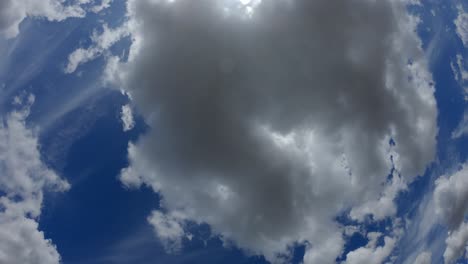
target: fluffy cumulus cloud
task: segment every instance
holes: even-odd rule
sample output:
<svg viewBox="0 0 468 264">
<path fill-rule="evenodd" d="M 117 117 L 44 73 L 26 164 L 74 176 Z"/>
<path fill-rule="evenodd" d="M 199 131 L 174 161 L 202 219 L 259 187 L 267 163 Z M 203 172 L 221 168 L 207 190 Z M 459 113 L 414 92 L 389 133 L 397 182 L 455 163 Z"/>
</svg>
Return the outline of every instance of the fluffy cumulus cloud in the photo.
<svg viewBox="0 0 468 264">
<path fill-rule="evenodd" d="M 147 218 L 149 223 L 154 226 L 154 230 L 156 235 L 162 243 L 164 247 L 167 252 L 177 252 L 181 250 L 182 244 L 182 240 L 186 235 L 183 228 L 184 222 L 184 216 L 177 212 L 172 212 L 168 214 L 164 214 L 158 211 L 153 211 L 151 215 Z"/>
<path fill-rule="evenodd" d="M 29 106 L 34 102 L 34 97 L 24 95 L 15 98 L 15 104 L 22 108 L 1 118 L 0 129 L 0 185 L 0 263 L 42 263 L 46 264 L 59 263 L 60 256 L 51 241 L 45 238 L 43 232 L 38 230 L 38 224 L 36 220 L 40 216 L 44 190 L 63 191 L 69 188 L 69 184 L 60 178 L 43 164 L 41 160 L 37 138 L 34 132 L 25 126 L 25 120 L 29 113 Z"/>
<path fill-rule="evenodd" d="M 443 176 L 436 181 L 436 187 L 434 193 L 434 197 L 436 213 L 446 222 L 449 228 L 449 234 L 446 241 L 447 247 L 444 254 L 445 263 L 451 263 L 463 255 L 468 244 L 468 223 L 465 218 L 468 214 L 468 164 L 464 164 L 462 168 L 450 176 Z"/>
<path fill-rule="evenodd" d="M 182 219 L 209 224 L 216 234 L 253 254 L 262 254 L 270 261 L 282 261 L 293 242 L 306 243 L 305 263 L 333 263 L 344 247 L 343 227 L 334 220 L 338 214 L 353 212 L 348 216 L 358 221 L 383 219 L 395 215 L 394 199 L 417 175 L 423 173 L 434 157 L 437 113 L 432 84 L 415 30 L 417 20 L 407 14 L 404 1 L 346 0 L 250 1 L 128 0 L 128 29 L 132 36 L 132 44 L 128 61 L 110 60 L 105 75 L 127 92 L 151 129 L 136 142 L 129 145 L 129 167 L 122 171 L 121 180 L 128 186 L 148 185 L 163 196 L 162 205 L 168 213 L 179 212 Z M 350 255 L 349 264 L 365 255 L 376 263 L 382 262 L 391 253 L 397 238 L 385 235 L 383 246 L 371 243 Z M 175 223 L 161 214 L 150 218 L 158 234 L 167 234 L 157 230 L 161 223 Z M 177 224 L 164 224 L 171 230 L 169 238 L 180 231 Z"/>
<path fill-rule="evenodd" d="M 28 16 L 39 17 L 43 17 L 51 21 L 61 21 L 70 17 L 81 17 L 85 16 L 86 12 L 79 4 L 73 5 L 66 5 L 64 0 L 43 0 L 39 1 L 35 0 L 2 0 L 0 3 L 0 33 L 9 38 L 17 35 L 19 31 L 19 24 Z"/>
<path fill-rule="evenodd" d="M 377 246 L 378 239 L 383 235 L 377 232 L 370 232 L 367 236 L 369 240 L 368 244 L 364 247 L 358 249 L 347 254 L 347 258 L 345 264 L 358 264 L 362 263 L 377 264 L 383 263 L 391 253 L 395 245 L 395 239 L 388 237 L 384 237 L 384 245 L 380 246 Z"/>
</svg>

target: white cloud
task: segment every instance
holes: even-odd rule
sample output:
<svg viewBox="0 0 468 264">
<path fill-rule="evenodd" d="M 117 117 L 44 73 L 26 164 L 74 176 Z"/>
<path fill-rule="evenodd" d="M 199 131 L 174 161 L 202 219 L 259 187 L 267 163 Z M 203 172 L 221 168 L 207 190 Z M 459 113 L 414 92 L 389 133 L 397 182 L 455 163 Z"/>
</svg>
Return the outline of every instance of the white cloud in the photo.
<svg viewBox="0 0 468 264">
<path fill-rule="evenodd" d="M 423 251 L 425 252 L 421 252 L 417 257 L 414 263 L 415 264 L 431 264 L 432 262 L 432 256 L 431 252 L 429 252 Z"/>
<path fill-rule="evenodd" d="M 166 251 L 170 253 L 180 251 L 182 244 L 182 240 L 186 235 L 184 231 L 183 226 L 184 217 L 176 212 L 172 212 L 168 214 L 164 214 L 158 211 L 153 211 L 151 215 L 148 218 L 148 222 L 153 226 L 156 235 L 162 243 Z"/>
<path fill-rule="evenodd" d="M 0 3 L 0 35 L 2 34 L 8 38 L 15 37 L 19 32 L 19 25 L 27 16 L 36 17 L 43 17 L 51 21 L 61 21 L 70 17 L 84 17 L 86 13 L 84 9 L 79 4 L 71 5 L 65 5 L 63 0 L 58 0 L 2 0 Z"/>
<path fill-rule="evenodd" d="M 55 247 L 50 240 L 44 238 L 44 233 L 38 230 L 38 224 L 35 220 L 22 216 L 18 216 L 16 212 L 10 213 L 11 208 L 7 208 L 4 212 L 0 213 L 0 242 L 0 263 L 21 263 L 28 264 L 39 263 L 50 264 L 54 263 L 58 264 L 60 261 L 60 256 Z M 3 202 L 0 206 L 4 206 Z"/>
<path fill-rule="evenodd" d="M 42 263 L 46 264 L 53 263 L 59 263 L 60 257 L 55 247 L 50 240 L 44 238 L 44 234 L 38 230 L 38 224 L 36 220 L 40 215 L 44 191 L 63 191 L 68 189 L 69 185 L 66 181 L 62 180 L 41 161 L 37 137 L 34 131 L 26 127 L 25 120 L 29 114 L 30 105 L 34 102 L 34 95 L 15 97 L 14 104 L 22 109 L 13 112 L 1 118 L 0 127 L 0 171 L 0 194 L 0 235 L 0 263 Z"/>
<path fill-rule="evenodd" d="M 122 106 L 121 113 L 121 118 L 123 126 L 123 130 L 126 131 L 133 129 L 135 122 L 134 120 L 131 106 L 127 104 L 127 105 Z"/>
<path fill-rule="evenodd" d="M 457 54 L 456 56 L 456 60 L 455 64 L 452 60 L 450 67 L 451 66 L 455 79 L 463 90 L 464 96 L 465 101 L 468 101 L 468 70 L 465 69 L 463 56 L 461 54 Z"/>
<path fill-rule="evenodd" d="M 468 111 L 465 111 L 463 118 L 457 127 L 452 133 L 452 138 L 457 139 L 455 138 L 459 138 L 468 134 Z"/>
<path fill-rule="evenodd" d="M 436 187 L 434 191 L 435 209 L 437 215 L 442 218 L 449 228 L 449 234 L 446 241 L 447 247 L 444 253 L 445 264 L 452 263 L 464 253 L 466 245 L 468 247 L 468 222 L 464 221 L 468 212 L 468 164 L 464 164 L 460 170 L 449 176 L 441 176 L 436 182 Z"/>
<path fill-rule="evenodd" d="M 462 223 L 458 229 L 452 231 L 449 235 L 446 240 L 447 247 L 444 253 L 444 259 L 446 264 L 450 264 L 455 262 L 459 258 L 463 256 L 464 252 L 467 252 L 468 244 L 468 222 L 464 222 L 466 223 Z"/>
<path fill-rule="evenodd" d="M 72 73 L 82 64 L 95 59 L 100 56 L 104 53 L 117 42 L 129 34 L 127 27 L 123 26 L 116 28 L 110 28 L 104 23 L 101 34 L 96 31 L 94 31 L 91 37 L 92 42 L 91 46 L 85 49 L 80 47 L 71 53 L 68 58 L 68 63 L 65 69 L 65 73 Z"/>
<path fill-rule="evenodd" d="M 107 8 L 109 8 L 113 0 L 101 0 L 100 4 L 96 5 L 91 7 L 91 11 L 97 13 L 98 13 Z"/>
<path fill-rule="evenodd" d="M 377 246 L 378 239 L 383 235 L 377 232 L 370 232 L 367 236 L 369 240 L 368 244 L 364 247 L 362 247 L 350 252 L 346 256 L 346 260 L 343 264 L 359 264 L 363 263 L 372 264 L 380 264 L 384 262 L 391 253 L 395 245 L 396 239 L 386 236 L 384 238 L 384 245 L 380 246 Z"/>
<path fill-rule="evenodd" d="M 454 22 L 456 26 L 456 31 L 458 35 L 462 41 L 464 46 L 468 48 L 468 13 L 466 13 L 461 5 L 457 7 L 458 11 L 458 15 Z"/>
<path fill-rule="evenodd" d="M 445 220 L 451 229 L 457 228 L 463 222 L 465 215 L 468 211 L 468 164 L 464 164 L 462 168 L 451 176 L 442 176 L 436 180 L 436 187 L 434 191 L 435 209 L 437 214 Z"/>
<path fill-rule="evenodd" d="M 277 261 L 278 254 L 288 254 L 288 247 L 296 242 L 307 242 L 306 263 L 333 263 L 343 248 L 342 228 L 333 219 L 347 209 L 354 209 L 355 218 L 361 220 L 370 213 L 378 220 L 395 215 L 394 199 L 418 174 L 422 174 L 434 157 L 437 131 L 436 123 L 437 109 L 433 94 L 432 81 L 415 31 L 417 19 L 408 16 L 404 5 L 398 1 L 281 1 L 262 0 L 249 18 L 233 6 L 228 16 L 224 11 L 224 1 L 202 0 L 195 5 L 189 0 L 168 1 L 130 0 L 128 4 L 129 21 L 125 26 L 133 39 L 128 62 L 120 62 L 115 56 L 109 62 L 105 76 L 116 82 L 132 97 L 132 101 L 152 129 L 135 143 L 129 144 L 129 167 L 122 171 L 121 180 L 128 186 L 148 185 L 162 194 L 165 210 L 182 212 L 188 220 L 209 224 L 214 232 L 253 254 L 263 254 L 269 261 Z M 364 251 L 382 258 L 389 255 L 396 238 L 386 237 L 385 247 L 371 247 Z M 392 181 L 386 180 L 393 167 L 402 177 L 394 176 Z M 390 138 L 397 143 L 390 147 Z"/>
<path fill-rule="evenodd" d="M 372 215 L 374 220 L 382 220 L 388 217 L 395 215 L 397 209 L 394 201 L 400 191 L 407 189 L 407 186 L 403 178 L 399 177 L 398 173 L 394 172 L 392 176 L 392 180 L 386 183 L 386 185 L 381 196 L 378 200 L 373 200 L 367 201 L 353 208 L 350 213 L 351 218 L 356 220 L 363 221 L 367 215 Z"/>
</svg>

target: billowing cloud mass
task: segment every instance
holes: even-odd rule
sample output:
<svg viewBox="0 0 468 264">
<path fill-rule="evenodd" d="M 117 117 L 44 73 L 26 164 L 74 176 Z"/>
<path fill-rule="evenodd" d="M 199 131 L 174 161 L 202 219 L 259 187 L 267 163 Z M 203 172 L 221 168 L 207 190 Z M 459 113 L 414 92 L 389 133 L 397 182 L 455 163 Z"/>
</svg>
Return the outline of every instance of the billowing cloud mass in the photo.
<svg viewBox="0 0 468 264">
<path fill-rule="evenodd" d="M 434 197 L 436 213 L 446 222 L 449 228 L 449 235 L 446 241 L 447 247 L 444 254 L 445 263 L 451 263 L 460 257 L 465 252 L 465 248 L 468 247 L 468 223 L 465 219 L 468 214 L 468 164 L 464 164 L 462 168 L 450 176 L 441 176 L 436 182 L 436 187 L 434 193 Z"/>
<path fill-rule="evenodd" d="M 19 25 L 27 16 L 40 17 L 44 17 L 51 21 L 61 21 L 70 17 L 83 17 L 86 12 L 80 5 L 65 5 L 63 0 L 43 0 L 39 1 L 35 0 L 2 0 L 0 3 L 0 33 L 7 37 L 15 37 L 19 31 Z"/>
<path fill-rule="evenodd" d="M 293 242 L 306 243 L 305 263 L 333 263 L 343 250 L 343 227 L 333 219 L 342 213 L 357 221 L 384 219 L 395 215 L 394 199 L 418 174 L 422 174 L 435 153 L 436 121 L 437 111 L 432 84 L 415 30 L 417 20 L 407 14 L 403 1 L 343 0 L 251 1 L 198 1 L 128 0 L 129 26 L 133 41 L 128 62 L 120 62 L 117 58 L 110 60 L 106 73 L 108 77 L 125 89 L 151 129 L 136 142 L 129 145 L 129 167 L 122 171 L 121 180 L 128 186 L 148 185 L 163 196 L 162 205 L 168 213 L 177 212 L 187 220 L 209 224 L 214 233 L 253 254 L 262 254 L 272 262 L 285 260 Z M 391 253 L 398 237 L 384 235 L 384 245 L 370 244 L 350 255 L 349 264 L 365 255 L 375 263 L 384 262 Z M 167 220 L 162 215 L 152 216 L 154 227 Z"/>
<path fill-rule="evenodd" d="M 25 126 L 25 120 L 29 113 L 29 108 L 34 100 L 34 95 L 15 97 L 15 104 L 19 105 L 22 109 L 11 113 L 1 118 L 0 129 L 0 185 L 0 263 L 23 263 L 27 264 L 40 263 L 59 263 L 60 256 L 52 242 L 44 237 L 44 233 L 38 230 L 37 219 L 40 215 L 44 191 L 63 191 L 68 189 L 69 185 L 66 181 L 62 180 L 42 163 L 39 152 L 37 138 L 34 132 Z"/>
</svg>

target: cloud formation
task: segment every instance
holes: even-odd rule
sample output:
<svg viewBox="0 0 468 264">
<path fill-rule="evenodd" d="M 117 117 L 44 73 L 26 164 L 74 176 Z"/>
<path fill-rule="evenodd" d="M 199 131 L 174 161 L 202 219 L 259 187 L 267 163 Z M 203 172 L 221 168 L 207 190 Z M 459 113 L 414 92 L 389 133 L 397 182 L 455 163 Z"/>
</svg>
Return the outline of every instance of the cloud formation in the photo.
<svg viewBox="0 0 468 264">
<path fill-rule="evenodd" d="M 68 63 L 65 69 L 64 68 L 65 73 L 71 73 L 75 72 L 78 67 L 82 64 L 95 59 L 100 56 L 104 53 L 117 42 L 124 37 L 129 35 L 128 28 L 124 26 L 113 29 L 114 28 L 109 28 L 107 24 L 104 24 L 101 33 L 98 33 L 95 29 L 91 37 L 92 44 L 87 48 L 83 48 L 81 47 L 73 51 L 68 57 Z"/>
<path fill-rule="evenodd" d="M 417 257 L 414 263 L 415 264 L 431 264 L 432 262 L 432 256 L 431 252 L 423 251 L 425 252 L 420 253 Z"/>
<path fill-rule="evenodd" d="M 347 258 L 345 264 L 358 264 L 362 263 L 375 264 L 379 264 L 384 262 L 391 253 L 395 245 L 395 239 L 388 237 L 384 237 L 384 245 L 380 246 L 377 246 L 378 239 L 383 235 L 377 232 L 371 232 L 367 234 L 369 240 L 368 244 L 364 247 L 358 249 L 347 254 Z"/>
<path fill-rule="evenodd" d="M 393 200 L 434 158 L 437 113 L 432 84 L 415 30 L 417 20 L 408 16 L 403 1 L 340 0 L 336 1 L 263 1 L 245 5 L 236 1 L 201 0 L 196 2 L 185 0 L 168 1 L 128 0 L 128 27 L 133 40 L 128 63 L 111 59 L 105 74 L 130 94 L 133 102 L 152 129 L 137 142 L 129 145 L 129 167 L 122 171 L 121 180 L 128 186 L 148 185 L 162 194 L 164 207 L 170 212 L 179 211 L 188 220 L 209 224 L 214 232 L 253 254 L 263 254 L 269 261 L 280 261 L 294 242 L 308 242 L 304 263 L 333 263 L 343 248 L 343 227 L 334 221 L 336 216 L 351 209 L 351 218 L 361 221 L 370 216 L 381 219 L 395 215 Z M 376 264 L 391 253 L 396 238 L 386 237 L 384 247 L 367 247 L 358 252 L 374 255 Z"/>
<path fill-rule="evenodd" d="M 456 31 L 458 35 L 462 41 L 464 46 L 468 48 L 468 13 L 464 11 L 464 9 L 461 5 L 457 7 L 458 11 L 458 13 L 457 17 L 454 22 L 454 23 L 456 27 Z"/>
<path fill-rule="evenodd" d="M 436 213 L 442 218 L 449 228 L 449 234 L 446 241 L 447 247 L 444 253 L 445 264 L 451 263 L 460 257 L 464 253 L 465 249 L 468 245 L 468 223 L 465 219 L 468 214 L 468 164 L 464 164 L 460 170 L 449 176 L 443 176 L 436 180 L 436 187 L 434 191 L 434 197 Z"/>
<path fill-rule="evenodd" d="M 151 215 L 148 218 L 148 222 L 153 226 L 156 235 L 162 243 L 166 251 L 171 253 L 180 251 L 182 247 L 182 241 L 186 234 L 185 233 L 183 228 L 184 222 L 184 216 L 176 212 L 172 212 L 168 214 L 164 214 L 158 211 L 153 211 Z"/>
<path fill-rule="evenodd" d="M 86 12 L 79 4 L 71 5 L 65 5 L 63 0 L 43 0 L 39 1 L 35 0 L 2 0 L 0 3 L 0 35 L 2 34 L 8 38 L 15 37 L 19 32 L 19 25 L 27 16 L 36 17 L 42 17 L 47 19 L 50 21 L 61 21 L 70 17 L 85 17 Z"/>
<path fill-rule="evenodd" d="M 450 67 L 451 66 L 454 76 L 455 79 L 463 90 L 463 93 L 465 101 L 468 101 L 468 70 L 465 69 L 465 63 L 462 55 L 461 54 L 457 54 L 456 56 L 456 60 L 455 64 L 452 60 Z"/>
<path fill-rule="evenodd" d="M 127 104 L 127 105 L 122 106 L 121 113 L 121 118 L 123 126 L 123 130 L 126 131 L 132 130 L 135 125 L 135 123 L 133 115 L 131 106 Z"/>
<path fill-rule="evenodd" d="M 15 102 L 21 109 L 13 112 L 1 118 L 0 129 L 0 185 L 0 263 L 23 263 L 28 264 L 39 263 L 50 264 L 54 263 L 59 264 L 60 256 L 51 241 L 45 238 L 43 232 L 39 231 L 37 219 L 40 215 L 44 191 L 66 191 L 70 185 L 42 163 L 36 134 L 30 129 L 26 127 L 25 120 L 29 114 L 29 107 L 34 101 L 34 96 L 23 95 L 15 98 Z"/>
</svg>

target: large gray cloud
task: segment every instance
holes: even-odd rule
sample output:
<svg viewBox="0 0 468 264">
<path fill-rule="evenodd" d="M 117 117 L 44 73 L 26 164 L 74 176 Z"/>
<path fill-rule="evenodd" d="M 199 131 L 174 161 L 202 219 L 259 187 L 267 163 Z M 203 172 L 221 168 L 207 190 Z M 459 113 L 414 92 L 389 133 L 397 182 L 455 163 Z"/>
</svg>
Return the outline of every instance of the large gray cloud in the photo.
<svg viewBox="0 0 468 264">
<path fill-rule="evenodd" d="M 276 261 L 278 253 L 287 253 L 287 246 L 296 241 L 309 243 L 305 258 L 306 263 L 331 263 L 342 250 L 343 241 L 340 228 L 333 218 L 344 210 L 353 208 L 351 217 L 361 221 L 365 215 L 374 214 L 379 218 L 391 216 L 395 211 L 391 205 L 396 193 L 424 169 L 434 156 L 437 112 L 429 74 L 415 32 L 415 20 L 407 15 L 403 2 L 362 0 L 314 1 L 263 1 L 254 7 L 231 1 L 200 0 L 150 1 L 129 1 L 128 5 L 133 44 L 128 62 L 110 61 L 107 74 L 125 89 L 152 129 L 129 148 L 130 167 L 122 171 L 121 180 L 128 185 L 148 184 L 163 195 L 163 207 L 198 222 L 205 222 L 226 239 L 255 254 L 264 254 L 269 260 Z M 392 167 L 396 168 L 393 181 L 386 181 Z M 378 211 L 382 204 L 389 208 L 387 212 Z M 388 143 L 392 137 L 396 143 L 395 147 Z"/>
</svg>

